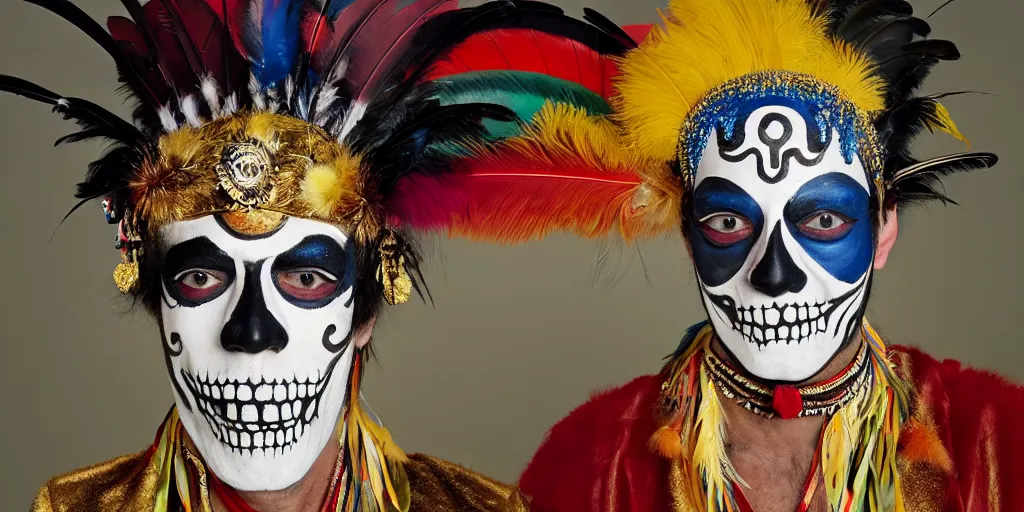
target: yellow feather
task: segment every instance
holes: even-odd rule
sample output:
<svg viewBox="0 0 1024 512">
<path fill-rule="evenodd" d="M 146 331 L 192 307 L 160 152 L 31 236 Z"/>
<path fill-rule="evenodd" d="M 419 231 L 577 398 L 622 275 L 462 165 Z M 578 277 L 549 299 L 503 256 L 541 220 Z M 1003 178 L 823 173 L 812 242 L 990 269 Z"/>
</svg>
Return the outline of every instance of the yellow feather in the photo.
<svg viewBox="0 0 1024 512">
<path fill-rule="evenodd" d="M 358 194 L 358 173 L 360 166 L 360 161 L 358 157 L 343 151 L 329 164 L 318 164 L 309 169 L 301 184 L 301 198 L 308 203 L 312 212 L 322 218 L 330 218 L 340 210 L 352 208 L 359 201 Z"/>
<path fill-rule="evenodd" d="M 929 130 L 933 132 L 937 130 L 946 133 L 963 142 L 970 148 L 970 143 L 957 127 L 946 107 L 937 101 L 934 104 L 934 119 L 928 118 L 925 123 Z"/>
<path fill-rule="evenodd" d="M 555 167 L 564 158 L 578 159 L 589 168 L 637 174 L 644 179 L 644 185 L 637 189 L 626 211 L 622 212 L 620 229 L 627 240 L 650 237 L 677 231 L 681 220 L 679 216 L 681 198 L 668 168 L 656 162 L 644 159 L 636 153 L 625 149 L 617 126 L 609 117 L 589 115 L 586 110 L 569 104 L 552 102 L 548 100 L 534 116 L 522 135 L 505 141 L 504 146 L 531 157 L 538 165 Z"/>
<path fill-rule="evenodd" d="M 573 156 L 582 160 L 591 167 L 613 170 L 628 170 L 637 168 L 636 156 L 622 148 L 616 126 L 604 116 L 592 116 L 584 109 L 571 104 L 557 103 L 548 100 L 534 116 L 530 124 L 524 127 L 524 134 L 519 137 L 508 139 L 507 144 L 523 152 L 532 149 L 534 143 L 539 144 L 556 156 Z"/>
<path fill-rule="evenodd" d="M 873 65 L 865 55 L 827 36 L 825 15 L 814 13 L 807 0 L 672 0 L 663 18 L 664 26 L 655 26 L 646 40 L 620 60 L 621 73 L 616 84 L 620 94 L 616 99 L 617 115 L 625 128 L 625 143 L 643 156 L 662 161 L 671 161 L 675 157 L 680 129 L 694 106 L 711 90 L 724 82 L 759 71 L 782 70 L 810 75 L 839 89 L 840 93 L 864 111 L 876 111 L 884 106 L 883 81 L 872 74 Z"/>
<path fill-rule="evenodd" d="M 272 148 L 277 145 L 277 138 L 278 122 L 276 115 L 264 113 L 256 113 L 249 118 L 245 128 L 248 135 L 258 140 L 267 147 Z"/>
<path fill-rule="evenodd" d="M 731 487 L 730 482 L 737 482 L 744 485 L 738 474 L 734 469 L 726 454 L 725 444 L 726 438 L 725 417 L 715 385 L 708 376 L 706 371 L 703 367 L 700 372 L 700 380 L 702 395 L 696 422 L 697 437 L 692 456 L 693 463 L 699 473 L 703 473 L 707 488 L 706 496 L 708 510 L 718 510 L 715 504 L 721 495 L 728 493 Z"/>
<path fill-rule="evenodd" d="M 367 467 L 366 471 L 369 476 L 373 498 L 376 502 L 377 510 L 386 510 L 385 505 L 384 496 L 386 493 L 382 478 L 382 462 L 379 458 L 379 454 L 373 448 L 373 441 L 368 431 L 364 431 L 363 434 Z"/>
</svg>

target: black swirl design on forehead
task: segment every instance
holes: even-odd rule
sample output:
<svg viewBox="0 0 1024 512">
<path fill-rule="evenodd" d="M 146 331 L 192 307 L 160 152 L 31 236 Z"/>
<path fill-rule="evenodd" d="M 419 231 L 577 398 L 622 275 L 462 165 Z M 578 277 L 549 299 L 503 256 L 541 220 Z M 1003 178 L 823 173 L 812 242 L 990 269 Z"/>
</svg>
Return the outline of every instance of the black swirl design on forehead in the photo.
<svg viewBox="0 0 1024 512">
<path fill-rule="evenodd" d="M 788 176 L 790 161 L 795 160 L 806 168 L 819 164 L 825 156 L 825 149 L 830 145 L 832 136 L 831 131 L 826 131 L 823 143 L 815 123 L 804 122 L 807 127 L 807 148 L 815 156 L 807 157 L 800 148 L 783 149 L 792 138 L 794 131 L 792 122 L 788 116 L 778 112 L 772 112 L 765 115 L 758 124 L 758 138 L 768 149 L 767 159 L 761 147 L 752 147 L 738 154 L 734 154 L 743 144 L 746 139 L 744 123 L 737 123 L 732 137 L 727 137 L 723 130 L 718 131 L 719 156 L 724 160 L 733 163 L 738 163 L 753 155 L 755 159 L 759 178 L 767 184 L 777 184 Z M 778 137 L 773 137 L 770 132 L 777 125 L 783 131 Z M 770 176 L 765 165 L 765 159 L 774 172 Z"/>
</svg>

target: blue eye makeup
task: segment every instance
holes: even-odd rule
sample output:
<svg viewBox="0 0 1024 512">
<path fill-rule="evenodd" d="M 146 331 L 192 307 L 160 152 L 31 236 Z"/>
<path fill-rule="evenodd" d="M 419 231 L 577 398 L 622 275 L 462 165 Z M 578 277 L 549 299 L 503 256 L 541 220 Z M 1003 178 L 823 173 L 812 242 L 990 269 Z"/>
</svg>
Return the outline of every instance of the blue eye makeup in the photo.
<svg viewBox="0 0 1024 512">
<path fill-rule="evenodd" d="M 832 172 L 818 177 L 803 185 L 788 202 L 784 211 L 784 218 L 791 235 L 814 260 L 837 279 L 852 284 L 862 277 L 870 264 L 874 250 L 869 210 L 870 206 L 869 195 L 862 185 L 848 175 Z"/>
</svg>

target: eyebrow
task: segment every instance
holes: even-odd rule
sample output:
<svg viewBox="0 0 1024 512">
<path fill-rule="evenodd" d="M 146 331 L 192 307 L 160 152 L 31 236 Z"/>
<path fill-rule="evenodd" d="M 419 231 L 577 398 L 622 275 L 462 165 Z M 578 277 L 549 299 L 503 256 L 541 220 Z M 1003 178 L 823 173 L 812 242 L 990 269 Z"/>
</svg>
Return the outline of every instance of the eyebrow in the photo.
<svg viewBox="0 0 1024 512">
<path fill-rule="evenodd" d="M 274 270 L 281 270 L 306 267 L 317 267 L 331 273 L 339 280 L 343 280 L 353 259 L 352 240 L 347 240 L 344 247 L 335 239 L 327 235 L 319 234 L 308 236 L 290 249 L 276 257 L 273 264 Z"/>
<path fill-rule="evenodd" d="M 234 270 L 234 262 L 232 258 L 209 239 L 204 236 L 191 239 L 175 245 L 168 250 L 164 256 L 163 267 L 165 276 L 172 277 L 181 271 L 193 268 L 203 268 L 230 272 Z"/>
</svg>

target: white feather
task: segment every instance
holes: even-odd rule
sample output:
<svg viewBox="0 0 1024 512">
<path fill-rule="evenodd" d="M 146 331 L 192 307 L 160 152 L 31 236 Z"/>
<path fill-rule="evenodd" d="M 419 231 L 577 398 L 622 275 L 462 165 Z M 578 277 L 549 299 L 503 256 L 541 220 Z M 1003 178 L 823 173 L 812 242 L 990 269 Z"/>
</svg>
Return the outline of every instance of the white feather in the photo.
<svg viewBox="0 0 1024 512">
<path fill-rule="evenodd" d="M 197 128 L 201 127 L 202 123 L 199 115 L 198 104 L 195 99 L 194 95 L 187 95 L 181 102 L 182 113 L 183 113 L 188 123 L 193 127 Z"/>
<path fill-rule="evenodd" d="M 341 60 L 335 67 L 328 76 L 325 82 L 329 84 L 334 84 L 341 80 L 346 74 L 349 62 L 347 57 Z"/>
<path fill-rule="evenodd" d="M 201 88 L 203 96 L 210 109 L 212 117 L 215 118 L 220 117 L 221 113 L 220 96 L 219 88 L 215 80 L 212 75 L 208 75 L 201 80 Z"/>
<path fill-rule="evenodd" d="M 361 118 L 365 115 L 367 107 L 366 103 L 359 103 L 357 102 L 350 108 L 345 117 L 345 120 L 337 140 L 343 141 L 355 126 Z"/>
<path fill-rule="evenodd" d="M 235 114 L 238 110 L 238 99 L 236 93 L 233 93 L 225 99 L 224 106 L 222 110 L 222 115 L 227 116 Z"/>
<path fill-rule="evenodd" d="M 261 87 L 255 76 L 256 75 L 251 75 L 249 86 L 250 95 L 253 101 L 256 110 L 265 110 L 267 107 L 265 97 L 263 94 Z"/>
<path fill-rule="evenodd" d="M 287 76 L 285 83 L 285 93 L 284 104 L 291 104 L 295 93 L 295 85 L 292 76 Z"/>
<path fill-rule="evenodd" d="M 329 113 L 329 109 L 337 99 L 338 88 L 334 86 L 329 86 L 321 90 L 316 107 L 316 111 L 313 115 L 315 124 L 323 124 L 327 122 L 327 114 Z"/>
<path fill-rule="evenodd" d="M 277 113 L 280 106 L 280 102 L 277 89 L 273 88 L 266 91 L 267 99 L 267 110 L 272 113 Z"/>
<path fill-rule="evenodd" d="M 169 107 L 165 105 L 158 110 L 158 115 L 165 132 L 175 132 L 178 128 L 177 123 Z"/>
</svg>

